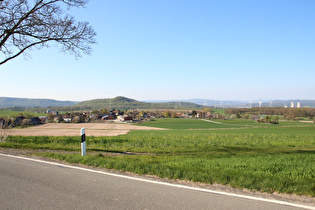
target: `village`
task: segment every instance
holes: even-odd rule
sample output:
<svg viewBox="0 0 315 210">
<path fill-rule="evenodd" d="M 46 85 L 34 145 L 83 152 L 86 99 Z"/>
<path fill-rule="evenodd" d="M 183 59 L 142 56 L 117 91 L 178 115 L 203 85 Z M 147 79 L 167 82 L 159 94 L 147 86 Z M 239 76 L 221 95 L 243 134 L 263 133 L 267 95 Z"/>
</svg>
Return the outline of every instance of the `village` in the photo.
<svg viewBox="0 0 315 210">
<path fill-rule="evenodd" d="M 224 116 L 217 113 L 211 112 L 211 109 L 197 110 L 184 110 L 186 111 L 178 110 L 157 110 L 153 111 L 137 110 L 128 110 L 124 111 L 118 110 L 113 109 L 109 111 L 107 109 L 103 109 L 100 111 L 96 110 L 92 111 L 72 112 L 62 112 L 47 110 L 44 114 L 46 115 L 35 117 L 24 115 L 22 113 L 15 117 L 7 120 L 11 121 L 13 127 L 17 126 L 26 127 L 32 125 L 36 125 L 48 123 L 86 123 L 90 122 L 97 123 L 132 123 L 144 121 L 151 121 L 157 118 L 172 118 L 197 119 L 201 118 L 208 119 L 217 119 L 221 118 L 224 119 Z"/>
<path fill-rule="evenodd" d="M 140 109 L 128 110 L 123 110 L 107 109 L 88 111 L 53 111 L 48 109 L 42 114 L 38 113 L 35 117 L 36 112 L 32 114 L 23 112 L 7 117 L 1 117 L 0 120 L 3 125 L 9 125 L 13 127 L 19 126 L 23 128 L 29 126 L 50 123 L 130 123 L 137 123 L 147 121 L 152 121 L 158 118 L 171 118 L 194 119 L 222 119 L 226 120 L 233 119 L 244 119 L 257 121 L 259 123 L 278 124 L 280 120 L 304 120 L 304 118 L 313 119 L 314 115 L 314 109 L 310 108 L 286 108 L 276 107 L 272 108 L 268 107 L 254 108 L 230 108 L 222 110 L 218 110 L 205 107 L 201 110 L 181 110 L 169 109 L 144 110 Z"/>
<path fill-rule="evenodd" d="M 152 120 L 156 118 L 183 118 L 187 119 L 192 118 L 196 119 L 201 118 L 219 118 L 220 114 L 211 113 L 211 109 L 199 110 L 200 111 L 192 110 L 184 110 L 186 111 L 178 110 L 158 110 L 152 111 L 148 110 L 128 110 L 124 111 L 112 109 L 113 110 L 102 109 L 101 111 L 93 110 L 95 111 L 71 112 L 66 112 L 63 114 L 58 113 L 60 112 L 47 110 L 47 117 L 37 117 L 43 122 L 54 122 L 58 123 L 62 122 L 67 123 L 75 123 L 98 122 L 122 122 L 127 123 Z"/>
</svg>

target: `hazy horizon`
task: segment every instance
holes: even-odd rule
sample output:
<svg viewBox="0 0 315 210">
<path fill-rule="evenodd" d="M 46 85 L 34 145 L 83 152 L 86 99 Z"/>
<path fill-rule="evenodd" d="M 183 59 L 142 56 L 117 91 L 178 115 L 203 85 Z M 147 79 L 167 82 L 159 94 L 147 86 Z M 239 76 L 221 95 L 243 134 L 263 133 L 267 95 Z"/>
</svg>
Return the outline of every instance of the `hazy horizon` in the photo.
<svg viewBox="0 0 315 210">
<path fill-rule="evenodd" d="M 201 98 L 196 98 L 176 99 L 177 98 L 169 99 L 147 99 L 141 100 L 134 98 L 127 97 L 125 98 L 133 99 L 138 101 L 151 102 L 159 102 L 157 101 L 165 102 L 172 101 L 170 102 L 183 101 L 201 100 L 212 101 L 229 101 L 244 102 L 248 102 L 253 101 L 251 102 L 256 102 L 263 101 L 261 102 L 280 101 L 304 101 L 302 100 L 311 101 L 315 101 L 315 99 L 303 99 L 299 98 L 285 99 L 258 99 L 238 100 L 227 100 L 221 99 Z M 8 98 L 26 99 L 37 100 L 51 100 L 62 101 L 79 102 L 91 100 L 106 99 L 112 99 L 118 97 L 126 97 L 124 96 L 118 96 L 107 98 L 96 98 L 84 100 L 62 100 L 51 98 L 38 98 L 18 97 L 14 97 L 0 96 L 1 99 L 1 97 Z"/>
</svg>

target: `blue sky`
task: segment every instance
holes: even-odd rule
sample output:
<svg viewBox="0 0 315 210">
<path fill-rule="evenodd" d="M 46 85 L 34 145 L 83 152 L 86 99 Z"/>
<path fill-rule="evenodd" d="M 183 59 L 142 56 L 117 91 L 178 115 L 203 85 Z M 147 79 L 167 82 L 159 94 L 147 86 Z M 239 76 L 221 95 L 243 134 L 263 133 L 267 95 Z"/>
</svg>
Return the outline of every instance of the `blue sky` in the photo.
<svg viewBox="0 0 315 210">
<path fill-rule="evenodd" d="M 101 1 L 91 0 L 84 8 L 67 11 L 79 21 L 88 21 L 94 28 L 97 33 L 97 44 L 93 45 L 93 52 L 91 56 L 85 55 L 77 61 L 73 56 L 60 53 L 58 46 L 37 50 L 29 51 L 30 58 L 20 57 L 0 66 L 0 97 L 47 98 L 60 100 L 73 100 L 78 101 L 101 98 L 111 98 L 117 96 L 124 96 L 138 100 L 189 99 L 194 98 L 226 100 L 315 99 L 315 0 L 309 0 L 179 0 L 107 0 Z"/>
</svg>

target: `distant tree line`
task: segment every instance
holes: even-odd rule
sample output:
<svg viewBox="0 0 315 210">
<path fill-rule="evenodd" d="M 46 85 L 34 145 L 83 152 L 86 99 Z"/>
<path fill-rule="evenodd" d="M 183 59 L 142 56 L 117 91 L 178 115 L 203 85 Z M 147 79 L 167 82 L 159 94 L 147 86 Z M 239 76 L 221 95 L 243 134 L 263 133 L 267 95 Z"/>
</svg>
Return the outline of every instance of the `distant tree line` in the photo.
<svg viewBox="0 0 315 210">
<path fill-rule="evenodd" d="M 70 111 L 76 111 L 97 110 L 101 110 L 105 108 L 108 109 L 115 107 L 115 109 L 123 110 L 146 109 L 174 109 L 175 107 L 175 102 L 163 103 L 154 103 L 134 102 L 131 102 L 127 103 L 115 103 L 109 104 L 99 103 L 93 104 L 91 103 L 79 104 L 72 106 L 63 106 L 33 107 L 23 107 L 19 106 L 13 107 L 0 108 L 0 111 L 28 111 L 32 112 L 43 113 L 47 110 L 56 111 L 63 111 L 61 112 Z M 181 103 L 183 104 L 179 108 L 179 106 L 175 108 L 179 109 L 200 109 L 203 107 L 201 106 L 189 103 Z"/>
<path fill-rule="evenodd" d="M 299 117 L 314 118 L 315 112 L 315 108 L 295 108 L 275 107 L 256 107 L 252 108 L 229 108 L 225 109 L 225 114 L 231 115 L 232 114 L 245 115 L 243 114 L 256 115 L 282 115 L 284 119 L 293 119 Z"/>
</svg>

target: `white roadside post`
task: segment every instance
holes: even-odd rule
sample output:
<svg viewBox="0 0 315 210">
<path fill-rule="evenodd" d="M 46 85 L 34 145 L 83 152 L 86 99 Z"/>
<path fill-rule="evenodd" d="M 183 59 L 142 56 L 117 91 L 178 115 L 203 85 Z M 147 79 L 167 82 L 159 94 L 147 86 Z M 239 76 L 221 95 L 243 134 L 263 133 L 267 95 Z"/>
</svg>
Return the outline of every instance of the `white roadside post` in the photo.
<svg viewBox="0 0 315 210">
<path fill-rule="evenodd" d="M 86 147 L 85 132 L 85 128 L 81 128 L 81 155 L 84 156 L 86 155 Z"/>
</svg>

